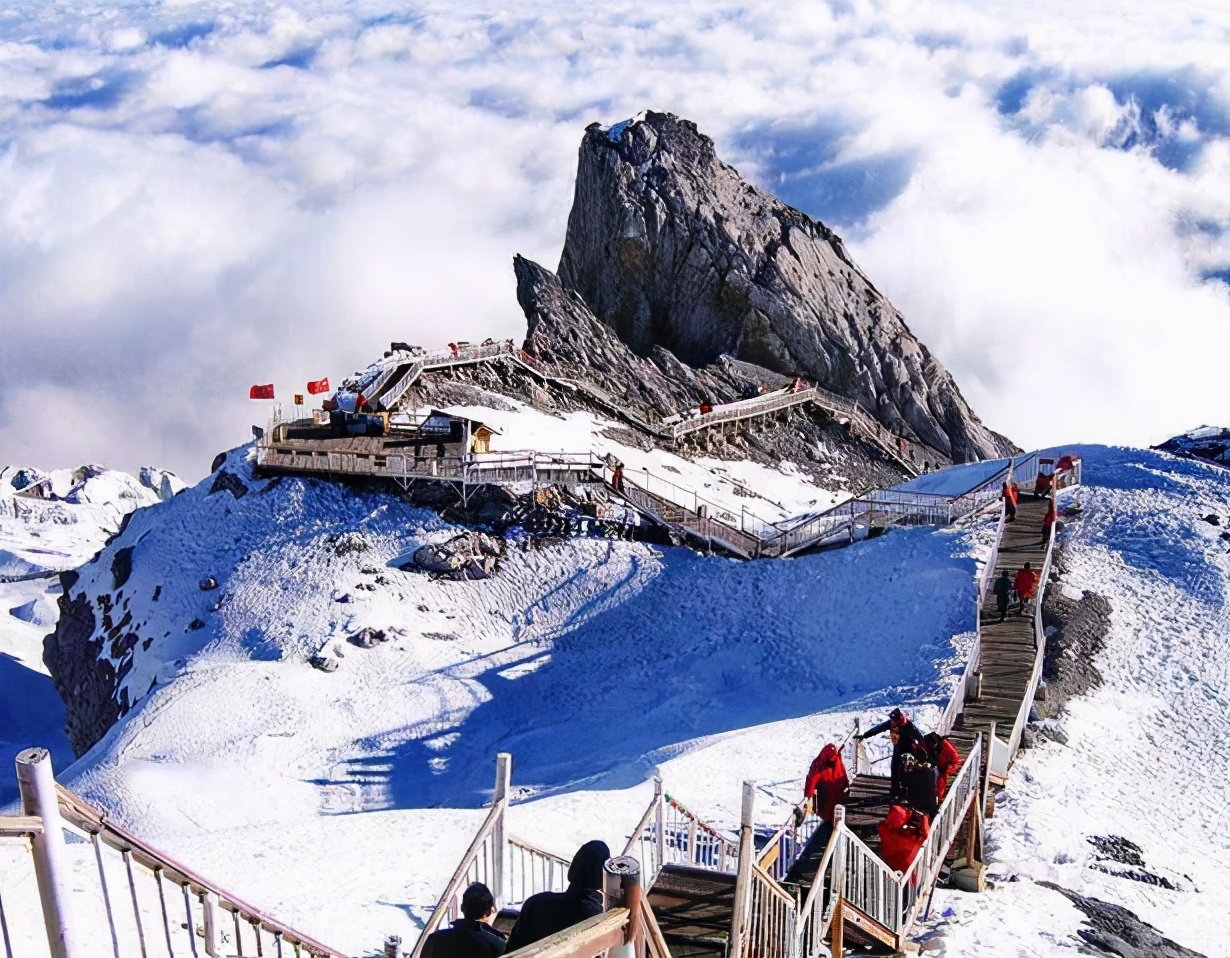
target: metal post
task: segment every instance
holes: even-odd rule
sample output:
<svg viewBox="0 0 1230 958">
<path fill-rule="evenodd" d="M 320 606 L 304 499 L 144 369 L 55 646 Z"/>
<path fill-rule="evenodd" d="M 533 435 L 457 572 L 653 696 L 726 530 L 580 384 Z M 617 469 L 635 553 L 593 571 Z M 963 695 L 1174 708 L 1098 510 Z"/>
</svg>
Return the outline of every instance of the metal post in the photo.
<svg viewBox="0 0 1230 958">
<path fill-rule="evenodd" d="M 754 830 L 755 780 L 746 780 L 743 784 L 740 835 L 739 864 L 736 879 L 735 896 L 728 950 L 728 958 L 742 958 L 744 933 L 750 901 L 754 844 Z"/>
<path fill-rule="evenodd" d="M 656 776 L 655 780 L 657 867 L 659 871 L 665 866 L 665 803 L 662 780 L 660 776 Z"/>
<path fill-rule="evenodd" d="M 15 763 L 23 814 L 40 818 L 44 824 L 41 833 L 32 837 L 32 850 L 36 877 L 50 952 L 53 958 L 72 958 L 83 954 L 78 947 L 78 939 L 72 932 L 66 880 L 67 874 L 63 835 L 50 753 L 44 748 L 30 748 L 16 755 Z"/>
<path fill-rule="evenodd" d="M 642 889 L 640 863 L 632 856 L 618 856 L 610 859 L 605 863 L 603 893 L 605 910 L 622 907 L 629 911 L 629 919 L 625 934 L 624 944 L 610 949 L 607 954 L 609 958 L 645 958 L 645 931 L 641 914 Z"/>
<path fill-rule="evenodd" d="M 491 805 L 501 809 L 492 832 L 492 860 L 494 876 L 494 885 L 493 892 L 499 907 L 508 903 L 508 880 L 506 854 L 507 842 L 506 815 L 511 784 L 512 764 L 512 754 L 504 752 L 497 754 L 497 775 Z"/>
</svg>

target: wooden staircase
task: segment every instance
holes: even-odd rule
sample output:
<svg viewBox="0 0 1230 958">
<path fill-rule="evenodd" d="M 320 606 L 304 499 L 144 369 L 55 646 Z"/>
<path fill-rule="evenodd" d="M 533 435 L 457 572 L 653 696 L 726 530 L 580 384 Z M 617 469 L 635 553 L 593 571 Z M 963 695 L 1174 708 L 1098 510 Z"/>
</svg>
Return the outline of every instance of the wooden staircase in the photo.
<svg viewBox="0 0 1230 958">
<path fill-rule="evenodd" d="M 980 613 L 981 643 L 981 687 L 977 698 L 965 704 L 962 723 L 952 730 L 950 737 L 964 758 L 979 733 L 986 738 L 993 722 L 1002 738 L 1006 729 L 1011 729 L 1030 685 L 1035 651 L 1035 640 L 1032 608 L 1027 614 L 1015 615 L 1010 611 L 1004 621 L 1000 623 L 994 599 L 990 597 Z M 997 559 L 996 576 L 1005 569 L 1012 579 L 1028 560 L 1039 574 L 1045 563 L 1046 547 L 1041 541 L 1042 522 L 1050 500 L 1021 496 L 1016 521 L 1005 524 Z"/>
<path fill-rule="evenodd" d="M 674 958 L 691 958 L 695 956 L 725 957 L 733 913 L 736 875 L 690 866 L 670 864 L 664 866 L 648 893 L 648 900 L 660 928 Z"/>
</svg>

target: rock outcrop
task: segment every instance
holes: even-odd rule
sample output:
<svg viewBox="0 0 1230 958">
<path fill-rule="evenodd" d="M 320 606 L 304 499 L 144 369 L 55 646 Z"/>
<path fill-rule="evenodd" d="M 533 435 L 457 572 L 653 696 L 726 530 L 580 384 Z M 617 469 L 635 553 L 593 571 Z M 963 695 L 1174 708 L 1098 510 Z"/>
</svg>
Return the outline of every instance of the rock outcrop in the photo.
<svg viewBox="0 0 1230 958">
<path fill-rule="evenodd" d="M 608 129 L 589 126 L 582 143 L 574 200 L 557 277 L 524 260 L 517 263 L 519 298 L 530 320 L 529 344 L 544 351 L 543 318 L 591 314 L 637 354 L 683 383 L 710 375 L 719 361 L 735 359 L 787 377 L 800 376 L 860 402 L 887 426 L 958 461 L 998 456 L 1014 449 L 1009 441 L 985 428 L 966 403 L 951 376 L 908 329 L 901 316 L 854 263 L 839 237 L 823 225 L 748 183 L 718 159 L 712 141 L 687 120 L 652 112 Z M 644 386 L 646 402 L 670 401 L 653 383 Z"/>
</svg>

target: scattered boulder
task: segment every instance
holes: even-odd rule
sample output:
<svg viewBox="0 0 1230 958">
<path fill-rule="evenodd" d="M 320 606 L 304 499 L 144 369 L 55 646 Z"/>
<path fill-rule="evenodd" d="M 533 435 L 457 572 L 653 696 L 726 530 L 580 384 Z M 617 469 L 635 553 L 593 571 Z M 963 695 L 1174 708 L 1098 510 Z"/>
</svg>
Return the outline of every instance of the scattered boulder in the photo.
<svg viewBox="0 0 1230 958">
<path fill-rule="evenodd" d="M 340 667 L 340 663 L 336 659 L 329 656 L 318 655 L 310 657 L 309 661 L 310 665 L 315 668 L 324 672 L 334 672 Z"/>
<path fill-rule="evenodd" d="M 218 588 L 218 581 L 212 576 L 208 576 L 201 579 L 199 583 L 199 587 L 201 591 L 211 591 Z"/>
<path fill-rule="evenodd" d="M 348 642 L 361 648 L 369 649 L 374 647 L 378 644 L 390 641 L 392 637 L 384 631 L 367 627 L 348 637 Z"/>
<path fill-rule="evenodd" d="M 367 538 L 359 532 L 350 531 L 326 537 L 326 542 L 331 548 L 335 555 L 340 557 L 351 554 L 357 554 L 370 550 L 370 544 Z"/>
<path fill-rule="evenodd" d="M 505 543 L 503 539 L 480 532 L 465 531 L 444 542 L 425 545 L 414 551 L 408 562 L 401 564 L 402 568 L 414 568 L 436 575 L 460 580 L 467 579 L 473 580 L 488 578 L 498 570 L 498 564 L 505 551 Z"/>
<path fill-rule="evenodd" d="M 208 496 L 221 491 L 229 491 L 235 499 L 239 499 L 248 493 L 249 489 L 238 476 L 225 469 L 220 469 L 217 473 L 209 491 Z"/>
<path fill-rule="evenodd" d="M 1220 526 L 1220 517 L 1211 513 L 1202 517 L 1202 521 L 1214 526 Z"/>
</svg>

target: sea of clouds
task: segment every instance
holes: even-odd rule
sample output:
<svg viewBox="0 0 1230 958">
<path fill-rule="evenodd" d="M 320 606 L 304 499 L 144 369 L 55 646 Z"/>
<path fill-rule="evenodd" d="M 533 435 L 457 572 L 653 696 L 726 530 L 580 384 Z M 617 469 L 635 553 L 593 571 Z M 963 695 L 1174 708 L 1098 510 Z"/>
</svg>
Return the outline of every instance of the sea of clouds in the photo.
<svg viewBox="0 0 1230 958">
<path fill-rule="evenodd" d="M 858 262 L 949 369 L 984 420 L 1026 447 L 1070 440 L 1149 444 L 1204 421 L 1230 422 L 1230 7 L 1222 2 L 913 0 L 745 3 L 485 2 L 169 2 L 157 3 L 10 3 L 0 10 L 0 461 L 56 466 L 92 460 L 127 469 L 151 461 L 197 478 L 218 450 L 241 443 L 268 409 L 246 399 L 249 384 L 274 381 L 282 398 L 323 374 L 336 380 L 376 357 L 394 339 L 437 345 L 456 338 L 520 337 L 524 328 L 510 268 L 515 251 L 554 267 L 562 245 L 580 136 L 588 122 L 612 123 L 650 107 L 692 118 L 741 173 L 844 234 Z"/>
</svg>

